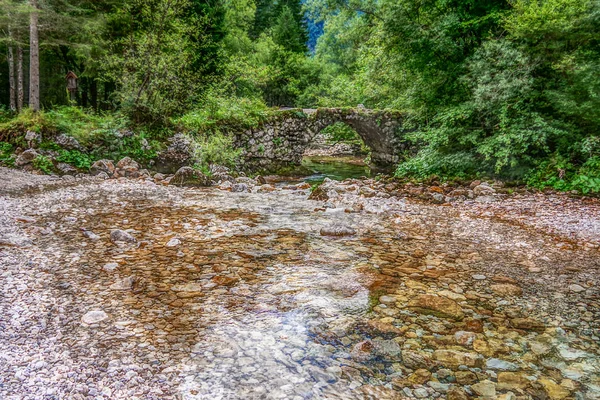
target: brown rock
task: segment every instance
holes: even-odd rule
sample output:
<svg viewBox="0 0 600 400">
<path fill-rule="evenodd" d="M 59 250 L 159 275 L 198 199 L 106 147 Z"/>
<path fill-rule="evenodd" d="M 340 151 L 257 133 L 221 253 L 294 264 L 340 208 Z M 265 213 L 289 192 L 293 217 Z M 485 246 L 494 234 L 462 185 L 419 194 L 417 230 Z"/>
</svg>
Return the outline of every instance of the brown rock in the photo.
<svg viewBox="0 0 600 400">
<path fill-rule="evenodd" d="M 433 355 L 435 360 L 442 364 L 442 365 L 456 369 L 459 365 L 465 365 L 469 367 L 474 367 L 478 366 L 482 364 L 483 358 L 479 354 L 470 352 L 464 352 L 453 350 L 436 350 Z"/>
<path fill-rule="evenodd" d="M 381 333 L 388 334 L 402 335 L 405 331 L 389 323 L 382 322 L 377 320 L 369 320 L 368 325 L 373 331 Z"/>
<path fill-rule="evenodd" d="M 458 383 L 462 385 L 470 385 L 476 382 L 477 382 L 478 379 L 476 374 L 470 371 L 457 371 L 455 374 L 456 379 L 457 383 Z"/>
<path fill-rule="evenodd" d="M 211 281 L 218 285 L 225 286 L 231 286 L 236 283 L 240 279 L 238 278 L 229 276 L 221 275 L 217 275 L 211 279 Z"/>
<path fill-rule="evenodd" d="M 499 372 L 498 375 L 498 384 L 497 388 L 500 390 L 504 390 L 525 389 L 531 383 L 523 373 L 515 372 Z"/>
<path fill-rule="evenodd" d="M 418 385 L 422 385 L 429 381 L 431 379 L 432 373 L 425 369 L 418 369 L 412 374 L 408 377 L 408 381 L 413 384 Z"/>
<path fill-rule="evenodd" d="M 468 400 L 469 398 L 462 388 L 455 387 L 451 387 L 448 392 L 447 397 L 448 400 Z"/>
<path fill-rule="evenodd" d="M 490 285 L 493 292 L 499 295 L 506 296 L 522 296 L 523 290 L 518 286 L 513 284 L 507 283 L 503 283 L 499 284 Z"/>
<path fill-rule="evenodd" d="M 351 357 L 355 360 L 359 362 L 363 362 L 369 360 L 373 355 L 375 348 L 375 346 L 371 340 L 366 340 L 358 343 L 353 346 L 351 353 Z"/>
<path fill-rule="evenodd" d="M 570 394 L 569 390 L 561 386 L 552 380 L 545 377 L 542 377 L 537 381 L 542 385 L 548 396 L 551 400 L 561 400 L 567 398 Z"/>
<path fill-rule="evenodd" d="M 430 369 L 434 364 L 434 363 L 429 354 L 415 351 L 407 350 L 402 351 L 403 364 L 408 368 L 415 369 L 425 368 Z"/>
<path fill-rule="evenodd" d="M 539 332 L 544 330 L 545 326 L 542 322 L 529 318 L 514 318 L 510 320 L 511 327 L 518 329 L 529 331 L 537 331 Z"/>
<path fill-rule="evenodd" d="M 452 300 L 444 297 L 429 295 L 420 295 L 410 301 L 408 305 L 408 308 L 414 311 L 424 314 L 437 316 L 443 318 L 448 318 L 456 320 L 461 320 L 465 317 L 460 306 Z"/>
<path fill-rule="evenodd" d="M 326 201 L 329 200 L 329 196 L 325 190 L 323 190 L 322 186 L 317 186 L 311 193 L 308 198 L 310 200 Z"/>
</svg>

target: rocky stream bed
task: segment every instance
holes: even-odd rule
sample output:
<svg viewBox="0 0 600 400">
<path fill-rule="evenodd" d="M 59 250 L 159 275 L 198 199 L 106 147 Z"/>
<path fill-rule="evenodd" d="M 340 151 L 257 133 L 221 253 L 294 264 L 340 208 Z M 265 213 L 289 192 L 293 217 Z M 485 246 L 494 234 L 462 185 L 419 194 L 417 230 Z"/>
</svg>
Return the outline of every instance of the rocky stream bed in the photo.
<svg viewBox="0 0 600 400">
<path fill-rule="evenodd" d="M 310 198 L 309 184 L 270 185 L 246 178 L 209 188 L 179 188 L 150 177 L 107 179 L 88 177 L 51 178 L 0 168 L 0 399 L 474 399 L 600 399 L 600 202 L 596 199 L 570 197 L 564 194 L 502 193 L 484 184 L 462 189 L 407 187 L 370 180 L 327 181 Z"/>
</svg>

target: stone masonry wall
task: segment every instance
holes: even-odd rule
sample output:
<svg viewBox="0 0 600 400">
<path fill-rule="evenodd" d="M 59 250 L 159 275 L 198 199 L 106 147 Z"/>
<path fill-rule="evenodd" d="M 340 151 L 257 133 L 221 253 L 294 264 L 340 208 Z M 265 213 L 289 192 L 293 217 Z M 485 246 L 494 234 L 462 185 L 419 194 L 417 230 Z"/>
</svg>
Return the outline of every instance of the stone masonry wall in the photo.
<svg viewBox="0 0 600 400">
<path fill-rule="evenodd" d="M 254 168 L 267 169 L 280 166 L 299 164 L 305 150 L 316 135 L 326 127 L 337 122 L 344 122 L 356 130 L 367 146 L 371 148 L 373 163 L 382 166 L 389 166 L 398 162 L 400 153 L 409 148 L 407 143 L 403 140 L 402 127 L 403 116 L 399 112 L 381 111 L 374 111 L 363 109 L 320 109 L 316 110 L 286 110 L 258 127 L 238 133 L 236 137 L 236 146 L 243 149 L 246 164 Z"/>
</svg>

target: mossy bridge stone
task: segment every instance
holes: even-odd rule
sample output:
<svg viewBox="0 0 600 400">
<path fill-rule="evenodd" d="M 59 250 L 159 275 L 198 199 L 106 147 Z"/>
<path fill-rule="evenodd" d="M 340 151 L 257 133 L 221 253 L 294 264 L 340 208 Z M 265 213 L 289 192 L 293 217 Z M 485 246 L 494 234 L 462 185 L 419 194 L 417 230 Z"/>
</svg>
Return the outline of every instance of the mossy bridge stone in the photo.
<svg viewBox="0 0 600 400">
<path fill-rule="evenodd" d="M 289 109 L 280 111 L 258 126 L 236 134 L 236 146 L 243 149 L 243 156 L 247 165 L 255 168 L 271 169 L 283 166 L 300 164 L 303 154 L 315 136 L 325 128 L 338 122 L 342 122 L 352 127 L 356 131 L 371 150 L 371 159 L 373 164 L 383 167 L 389 167 L 398 162 L 401 154 L 411 149 L 411 144 L 404 139 L 406 131 L 403 127 L 403 122 L 406 116 L 400 112 L 384 110 L 372 110 L 361 108 L 322 108 L 318 109 Z"/>
</svg>

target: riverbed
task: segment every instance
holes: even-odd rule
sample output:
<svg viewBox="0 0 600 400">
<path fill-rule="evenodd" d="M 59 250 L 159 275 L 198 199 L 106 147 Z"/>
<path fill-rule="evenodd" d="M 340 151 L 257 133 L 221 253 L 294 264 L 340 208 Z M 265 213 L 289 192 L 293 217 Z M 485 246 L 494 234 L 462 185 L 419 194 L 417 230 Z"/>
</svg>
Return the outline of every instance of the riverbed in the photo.
<svg viewBox="0 0 600 400">
<path fill-rule="evenodd" d="M 438 206 L 391 193 L 373 179 L 329 183 L 331 197 L 325 201 L 307 200 L 311 190 L 291 187 L 235 194 L 215 187 L 195 189 L 158 185 L 149 180 L 56 180 L 0 169 L 6 185 L 0 191 L 0 397 L 8 399 L 435 399 L 600 399 L 599 323 L 600 207 L 597 201 L 558 195 L 519 195 L 491 203 L 469 202 Z M 326 233 L 341 231 L 348 236 L 330 236 Z M 115 230 L 129 235 L 116 240 Z"/>
</svg>

